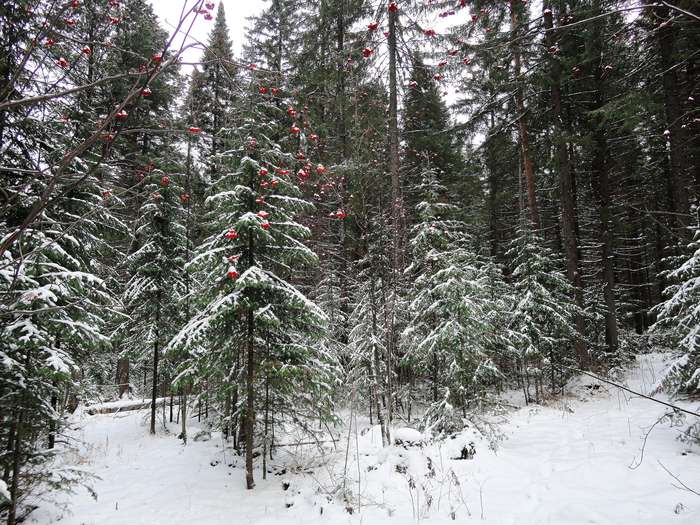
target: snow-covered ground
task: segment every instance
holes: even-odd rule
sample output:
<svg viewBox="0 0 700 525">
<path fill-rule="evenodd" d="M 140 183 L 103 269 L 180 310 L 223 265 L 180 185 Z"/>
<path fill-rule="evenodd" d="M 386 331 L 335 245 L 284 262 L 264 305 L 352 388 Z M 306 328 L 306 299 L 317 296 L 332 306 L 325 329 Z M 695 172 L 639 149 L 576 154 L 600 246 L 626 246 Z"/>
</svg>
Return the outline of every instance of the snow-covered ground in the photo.
<svg viewBox="0 0 700 525">
<path fill-rule="evenodd" d="M 30 523 L 71 525 L 312 524 L 446 523 L 539 524 L 700 524 L 700 496 L 682 489 L 665 468 L 691 487 L 700 492 L 700 453 L 677 441 L 678 429 L 659 423 L 649 435 L 641 457 L 645 434 L 665 411 L 664 407 L 603 385 L 595 390 L 584 387 L 597 381 L 579 379 L 569 396 L 549 406 L 526 406 L 510 413 L 501 428 L 507 437 L 494 452 L 470 430 L 444 442 L 420 447 L 382 449 L 378 428 L 368 429 L 368 420 L 357 418 L 360 432 L 345 434 L 336 451 L 330 443 L 323 454 L 313 447 L 282 449 L 271 463 L 276 470 L 264 481 L 258 470 L 256 489 L 245 491 L 242 458 L 235 457 L 216 434 L 211 441 L 180 444 L 175 425 L 170 434 L 149 435 L 143 411 L 82 417 L 79 437 L 86 442 L 75 461 L 101 478 L 92 483 L 98 495 L 97 502 L 82 488 L 71 496 L 56 496 L 69 507 L 44 504 L 31 516 Z M 649 393 L 665 364 L 662 355 L 641 356 L 625 382 L 630 386 Z M 473 459 L 456 460 L 462 447 L 473 440 L 476 453 Z M 335 497 L 343 487 L 354 494 L 348 508 Z M 351 446 L 347 458 L 347 481 L 342 481 L 346 463 L 345 440 L 349 434 Z"/>
</svg>

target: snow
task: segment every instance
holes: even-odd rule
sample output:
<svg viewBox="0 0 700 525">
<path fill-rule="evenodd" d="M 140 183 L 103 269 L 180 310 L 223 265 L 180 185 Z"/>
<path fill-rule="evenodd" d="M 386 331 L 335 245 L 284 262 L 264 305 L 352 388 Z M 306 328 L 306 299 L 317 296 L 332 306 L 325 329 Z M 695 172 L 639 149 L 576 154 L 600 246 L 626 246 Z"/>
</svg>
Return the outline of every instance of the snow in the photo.
<svg viewBox="0 0 700 525">
<path fill-rule="evenodd" d="M 350 411 L 340 414 L 353 426 L 341 430 L 338 447 L 325 443 L 322 449 L 297 445 L 277 449 L 267 481 L 258 468 L 254 491 L 245 490 L 243 460 L 225 446 L 220 434 L 213 432 L 211 441 L 180 443 L 177 425 L 150 437 L 144 411 L 90 416 L 82 412 L 76 437 L 85 441 L 78 455 L 70 460 L 96 473 L 97 502 L 82 488 L 73 495 L 60 496 L 72 511 L 42 502 L 29 523 L 71 525 L 173 525 L 199 523 L 210 525 L 373 524 L 426 522 L 439 525 L 451 523 L 522 524 L 641 524 L 700 524 L 700 497 L 682 489 L 665 469 L 696 490 L 700 489 L 700 455 L 676 439 L 679 430 L 663 422 L 654 427 L 644 445 L 644 435 L 665 412 L 665 407 L 637 397 L 591 380 L 577 377 L 565 397 L 546 406 L 532 405 L 512 410 L 500 428 L 507 436 L 494 451 L 473 427 L 450 439 L 407 448 L 398 445 L 383 449 L 378 427 L 361 416 L 350 418 Z M 668 364 L 664 355 L 643 355 L 629 373 L 626 382 L 629 387 L 649 393 Z M 459 460 L 461 449 L 473 445 L 476 453 L 472 459 Z M 397 428 L 393 436 L 421 436 L 415 429 Z M 187 432 L 192 437 L 200 430 L 195 417 Z M 352 496 L 349 503 L 340 502 L 343 487 Z M 346 464 L 345 446 L 349 441 L 349 453 Z M 688 402 L 683 407 L 698 409 Z M 347 464 L 347 479 L 342 478 Z"/>
<path fill-rule="evenodd" d="M 0 480 L 0 496 L 4 497 L 7 501 L 11 500 L 11 496 L 10 493 L 6 484 L 3 480 Z"/>
<path fill-rule="evenodd" d="M 393 438 L 395 442 L 410 443 L 420 443 L 423 439 L 423 435 L 417 430 L 410 428 L 400 428 L 395 430 L 393 434 Z"/>
</svg>

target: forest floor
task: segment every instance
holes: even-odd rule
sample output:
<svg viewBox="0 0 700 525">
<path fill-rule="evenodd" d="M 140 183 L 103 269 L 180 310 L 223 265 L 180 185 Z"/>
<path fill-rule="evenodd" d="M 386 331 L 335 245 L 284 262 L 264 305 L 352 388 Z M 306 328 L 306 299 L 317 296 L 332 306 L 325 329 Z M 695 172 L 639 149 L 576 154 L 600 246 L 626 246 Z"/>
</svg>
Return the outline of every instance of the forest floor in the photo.
<svg viewBox="0 0 700 525">
<path fill-rule="evenodd" d="M 677 440 L 680 428 L 665 421 L 653 426 L 666 411 L 663 406 L 610 387 L 589 379 L 575 378 L 568 389 L 568 395 L 544 406 L 532 405 L 508 411 L 500 427 L 505 437 L 494 452 L 475 430 L 468 429 L 452 439 L 419 447 L 394 446 L 383 449 L 377 428 L 361 417 L 343 437 L 336 450 L 328 443 L 322 454 L 317 447 L 284 447 L 268 465 L 272 472 L 265 481 L 258 469 L 254 491 L 245 491 L 243 459 L 234 455 L 215 432 L 210 441 L 182 443 L 177 438 L 177 425 L 150 437 L 145 411 L 90 416 L 83 412 L 76 435 L 84 443 L 71 461 L 99 477 L 92 482 L 98 500 L 81 488 L 71 495 L 54 495 L 55 503 L 42 503 L 29 519 L 29 523 L 72 525 L 230 525 L 353 524 L 406 523 L 573 524 L 700 524 L 700 496 L 685 489 L 671 474 L 700 493 L 700 452 Z M 641 355 L 624 380 L 628 386 L 650 393 L 668 362 L 663 355 Z M 462 447 L 473 441 L 476 453 L 472 460 L 456 460 Z M 343 471 L 348 472 L 344 488 L 353 494 L 350 504 L 341 503 L 337 495 L 343 487 Z M 191 423 L 190 436 L 198 432 L 196 420 Z M 349 435 L 350 447 L 346 457 L 345 444 Z"/>
</svg>

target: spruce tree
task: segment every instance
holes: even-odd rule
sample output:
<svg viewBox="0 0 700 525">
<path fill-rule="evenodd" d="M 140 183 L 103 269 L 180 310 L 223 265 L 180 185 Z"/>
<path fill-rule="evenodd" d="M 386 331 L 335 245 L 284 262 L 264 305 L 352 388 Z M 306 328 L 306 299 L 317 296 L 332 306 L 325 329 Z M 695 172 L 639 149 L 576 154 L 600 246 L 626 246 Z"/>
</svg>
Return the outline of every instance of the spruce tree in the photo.
<svg viewBox="0 0 700 525">
<path fill-rule="evenodd" d="M 192 73 L 185 105 L 185 118 L 189 121 L 185 126 L 203 130 L 203 134 L 197 134 L 196 142 L 199 152 L 199 160 L 206 167 L 205 182 L 210 179 L 214 181 L 220 176 L 222 168 L 220 154 L 232 145 L 228 138 L 232 136 L 230 130 L 234 125 L 235 113 L 240 95 L 238 85 L 239 68 L 234 58 L 232 44 L 229 34 L 223 3 L 219 3 L 214 24 L 201 59 L 201 69 L 197 68 Z"/>
<path fill-rule="evenodd" d="M 680 355 L 669 370 L 665 379 L 665 383 L 669 390 L 675 394 L 697 395 L 700 391 L 700 228 L 696 228 L 694 239 L 688 246 L 687 254 L 675 269 L 669 272 L 668 277 L 674 283 L 665 290 L 666 300 L 656 307 L 658 318 L 655 328 L 669 330 L 681 349 Z"/>
<path fill-rule="evenodd" d="M 326 315 L 302 294 L 294 284 L 308 267 L 318 264 L 318 258 L 304 243 L 311 232 L 297 221 L 298 217 L 313 210 L 313 206 L 302 198 L 294 177 L 304 180 L 304 168 L 294 174 L 292 166 L 300 162 L 269 139 L 282 134 L 276 122 L 260 116 L 272 107 L 252 88 L 248 104 L 253 110 L 232 136 L 243 138 L 227 159 L 233 168 L 212 185 L 207 201 L 207 221 L 211 233 L 196 251 L 191 267 L 197 283 L 197 312 L 171 344 L 173 348 L 189 347 L 194 350 L 191 359 L 183 365 L 180 378 L 190 376 L 197 384 L 207 380 L 217 401 L 229 409 L 222 424 L 229 427 L 235 416 L 240 416 L 242 434 L 245 439 L 247 488 L 254 487 L 253 455 L 255 444 L 261 437 L 264 449 L 269 448 L 269 429 L 275 412 L 311 431 L 304 421 L 310 417 L 329 418 L 332 406 L 330 384 L 333 373 L 328 360 L 315 343 L 325 330 Z M 300 130 L 294 125 L 284 142 L 296 148 Z M 278 119 L 283 121 L 283 109 L 279 109 Z"/>
<path fill-rule="evenodd" d="M 526 402 L 531 401 L 530 388 L 535 387 L 535 400 L 539 401 L 544 394 L 543 385 L 548 380 L 553 392 L 563 385 L 562 378 L 570 375 L 569 367 L 575 364 L 572 345 L 576 337 L 574 316 L 581 313 L 573 301 L 572 286 L 560 268 L 560 262 L 555 253 L 545 246 L 539 236 L 521 222 L 519 236 L 513 243 L 507 255 L 512 259 L 513 300 L 511 320 L 508 326 L 507 343 L 520 368 L 522 384 Z"/>
<path fill-rule="evenodd" d="M 167 174 L 159 169 L 151 171 L 145 181 L 144 189 L 150 196 L 142 206 L 135 226 L 134 239 L 135 249 L 128 257 L 127 262 L 131 276 L 125 286 L 124 303 L 130 318 L 123 327 L 125 334 L 124 351 L 137 361 L 151 363 L 150 367 L 144 363 L 144 376 L 149 368 L 151 373 L 151 409 L 150 432 L 155 433 L 156 422 L 155 411 L 159 385 L 159 363 L 163 347 L 179 328 L 182 317 L 179 313 L 185 291 L 184 274 L 186 243 L 183 206 L 186 202 L 185 193 L 178 180 L 182 175 Z"/>
<path fill-rule="evenodd" d="M 420 220 L 411 233 L 412 262 L 406 272 L 414 283 L 410 290 L 410 320 L 403 334 L 405 353 L 404 360 L 414 362 L 430 386 L 432 404 L 423 423 L 438 432 L 454 430 L 454 414 L 444 413 L 450 407 L 461 409 L 465 416 L 467 409 L 479 405 L 485 389 L 504 378 L 491 356 L 496 342 L 495 325 L 497 301 L 492 301 L 491 293 L 493 273 L 488 270 L 489 262 L 481 260 L 473 248 L 474 242 L 466 232 L 466 224 L 458 219 L 459 208 L 443 201 L 447 189 L 436 181 L 439 175 L 438 169 L 425 169 L 423 173 L 424 184 L 420 187 L 424 200 L 417 205 L 417 213 Z"/>
<path fill-rule="evenodd" d="M 478 194 L 478 184 L 476 180 L 465 177 L 463 160 L 460 154 L 459 144 L 450 126 L 448 110 L 440 95 L 441 90 L 430 68 L 426 66 L 421 56 L 416 54 L 413 61 L 409 84 L 404 100 L 404 120 L 403 131 L 405 146 L 405 168 L 406 174 L 404 184 L 411 198 L 407 204 L 413 209 L 421 197 L 419 187 L 422 182 L 423 173 L 426 168 L 434 171 L 440 184 L 452 189 L 456 198 L 463 197 L 474 199 Z M 471 203 L 465 202 L 461 205 L 466 205 Z"/>
</svg>

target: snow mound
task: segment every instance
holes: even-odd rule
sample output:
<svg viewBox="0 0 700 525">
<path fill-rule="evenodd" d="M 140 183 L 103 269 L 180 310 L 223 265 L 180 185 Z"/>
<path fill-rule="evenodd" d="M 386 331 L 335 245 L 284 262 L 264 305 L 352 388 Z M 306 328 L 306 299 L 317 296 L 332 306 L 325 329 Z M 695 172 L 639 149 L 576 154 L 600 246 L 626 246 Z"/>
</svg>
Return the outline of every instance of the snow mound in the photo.
<svg viewBox="0 0 700 525">
<path fill-rule="evenodd" d="M 423 434 L 417 430 L 407 427 L 396 429 L 393 433 L 393 437 L 394 443 L 401 444 L 411 444 L 413 445 L 421 443 L 424 439 Z"/>
</svg>

